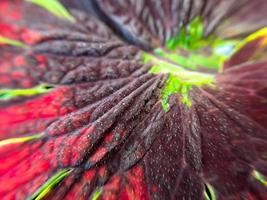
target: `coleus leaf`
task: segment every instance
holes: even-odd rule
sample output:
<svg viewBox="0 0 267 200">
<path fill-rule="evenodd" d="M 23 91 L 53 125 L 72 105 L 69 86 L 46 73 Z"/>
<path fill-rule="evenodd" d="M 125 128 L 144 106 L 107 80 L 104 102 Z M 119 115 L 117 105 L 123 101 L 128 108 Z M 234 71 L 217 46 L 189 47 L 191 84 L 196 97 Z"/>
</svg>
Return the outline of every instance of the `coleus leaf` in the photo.
<svg viewBox="0 0 267 200">
<path fill-rule="evenodd" d="M 267 165 L 267 103 L 267 63 L 264 57 L 259 60 L 255 58 L 232 64 L 220 71 L 224 61 L 217 66 L 206 67 L 206 63 L 212 63 L 205 50 L 215 50 L 213 45 L 218 43 L 228 48 L 230 43 L 236 54 L 225 54 L 227 61 L 233 59 L 237 53 L 242 53 L 243 48 L 237 45 L 242 38 L 237 38 L 238 43 L 218 38 L 217 31 L 221 21 L 242 6 L 246 6 L 245 2 L 227 1 L 138 1 L 86 1 L 86 11 L 68 9 L 76 23 L 63 20 L 28 2 L 18 0 L 11 3 L 5 0 L 0 3 L 0 22 L 9 29 L 0 29 L 0 36 L 25 43 L 30 47 L 26 49 L 17 48 L 10 43 L 1 46 L 0 87 L 2 91 L 12 93 L 10 97 L 0 100 L 0 163 L 0 196 L 6 199 L 20 199 L 24 198 L 43 199 L 202 199 L 267 199 L 266 185 Z M 192 63 L 198 67 L 184 66 L 180 59 L 170 59 L 170 55 L 178 52 L 197 55 L 205 59 L 200 61 L 198 56 Z M 188 38 L 188 32 L 178 35 L 187 29 L 191 32 L 190 43 L 186 46 L 175 42 L 171 49 L 167 43 L 176 38 Z M 54 88 L 42 94 L 34 92 L 29 95 L 16 95 L 29 91 L 34 91 L 41 84 L 46 84 Z M 16 9 L 20 19 L 15 22 L 13 14 Z M 203 20 L 203 27 L 195 23 L 196 18 Z M 157 49 L 164 50 L 159 55 Z M 30 34 L 24 37 L 25 31 Z"/>
<path fill-rule="evenodd" d="M 239 12 L 232 12 L 230 16 L 222 23 L 219 26 L 217 30 L 217 34 L 224 38 L 232 38 L 244 35 L 250 34 L 267 25 L 267 23 L 265 19 L 267 8 L 266 4 L 264 0 L 258 0 L 256 1 L 245 1 L 245 4 L 237 11 Z"/>
</svg>

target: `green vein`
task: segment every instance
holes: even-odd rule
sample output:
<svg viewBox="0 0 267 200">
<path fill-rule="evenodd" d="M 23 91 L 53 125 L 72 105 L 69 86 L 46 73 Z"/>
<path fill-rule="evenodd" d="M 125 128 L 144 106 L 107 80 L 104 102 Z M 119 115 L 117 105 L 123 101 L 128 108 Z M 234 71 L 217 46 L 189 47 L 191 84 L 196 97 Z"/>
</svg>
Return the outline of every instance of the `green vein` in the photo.
<svg viewBox="0 0 267 200">
<path fill-rule="evenodd" d="M 22 48 L 27 48 L 29 47 L 25 44 L 19 41 L 8 38 L 0 35 L 0 44 L 3 43 L 1 44 L 6 44 L 8 45 L 17 47 Z"/>
<path fill-rule="evenodd" d="M 216 196 L 214 188 L 209 184 L 205 184 L 206 188 L 205 186 L 204 196 L 206 200 L 216 200 Z"/>
<path fill-rule="evenodd" d="M 61 3 L 57 0 L 25 0 L 27 1 L 37 5 L 47 10 L 52 13 L 58 17 L 62 18 L 71 22 L 75 22 L 75 19 Z"/>
<path fill-rule="evenodd" d="M 155 56 L 151 54 L 145 53 L 144 56 L 144 62 L 152 64 L 149 72 L 152 74 L 157 74 L 164 73 L 169 74 L 168 80 L 166 82 L 164 87 L 161 91 L 161 100 L 164 111 L 168 111 L 169 107 L 168 100 L 169 96 L 176 93 L 180 93 L 182 96 L 182 103 L 190 107 L 192 103 L 191 102 L 188 94 L 191 89 L 195 86 L 200 87 L 206 85 L 213 86 L 214 80 L 214 75 L 210 74 L 203 73 L 195 71 L 189 71 L 183 68 L 178 65 L 170 63 Z"/>
<path fill-rule="evenodd" d="M 98 200 L 100 197 L 102 192 L 102 188 L 99 188 L 95 189 L 95 191 L 93 193 L 91 198 L 89 199 L 94 200 Z"/>
<path fill-rule="evenodd" d="M 3 100 L 9 100 L 15 97 L 24 96 L 32 96 L 34 95 L 46 93 L 50 91 L 52 86 L 44 84 L 42 84 L 40 85 L 32 88 L 22 89 L 4 89 L 0 90 L 0 101 Z"/>
<path fill-rule="evenodd" d="M 255 179 L 265 186 L 267 186 L 267 180 L 266 179 L 262 174 L 255 170 L 253 170 L 252 175 Z"/>
<path fill-rule="evenodd" d="M 21 143 L 31 141 L 37 139 L 41 139 L 39 138 L 43 137 L 43 134 L 35 134 L 37 135 L 33 135 L 24 137 L 11 138 L 3 140 L 0 141 L 0 147 L 6 146 L 7 145 Z"/>
<path fill-rule="evenodd" d="M 182 28 L 178 35 L 170 39 L 166 42 L 166 45 L 167 49 L 172 50 L 174 50 L 178 48 L 179 47 L 189 50 L 197 49 L 203 45 L 201 40 L 202 40 L 204 33 L 204 23 L 201 17 L 197 16 L 186 26 Z"/>
<path fill-rule="evenodd" d="M 184 26 L 178 34 L 167 41 L 165 45 L 166 47 L 164 50 L 159 48 L 154 51 L 155 54 L 161 57 L 169 59 L 186 68 L 194 70 L 198 68 L 206 68 L 216 70 L 218 71 L 223 65 L 226 59 L 228 59 L 233 53 L 237 44 L 240 41 L 234 40 L 229 40 L 221 39 L 213 35 L 206 37 L 204 35 L 204 22 L 201 17 L 197 16 L 192 21 L 188 23 L 188 25 Z M 187 55 L 183 55 L 182 51 L 185 51 Z"/>
<path fill-rule="evenodd" d="M 73 169 L 62 169 L 45 182 L 29 199 L 30 200 L 40 200 L 44 199 L 45 196 L 57 185 L 67 177 L 71 173 Z"/>
<path fill-rule="evenodd" d="M 225 57 L 221 55 L 215 54 L 213 54 L 208 56 L 200 55 L 202 54 L 192 52 L 188 52 L 188 55 L 186 56 L 180 55 L 179 52 L 166 52 L 159 48 L 154 51 L 156 55 L 162 58 L 169 59 L 169 60 L 178 64 L 188 69 L 195 70 L 199 68 L 200 67 L 204 68 L 217 70 L 223 63 L 225 59 Z"/>
</svg>

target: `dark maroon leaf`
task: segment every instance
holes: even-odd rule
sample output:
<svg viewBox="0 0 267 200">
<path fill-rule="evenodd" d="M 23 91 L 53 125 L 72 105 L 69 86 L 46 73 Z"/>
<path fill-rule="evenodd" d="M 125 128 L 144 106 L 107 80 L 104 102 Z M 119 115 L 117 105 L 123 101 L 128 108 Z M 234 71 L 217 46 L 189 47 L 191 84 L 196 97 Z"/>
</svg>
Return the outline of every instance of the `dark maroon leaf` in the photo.
<svg viewBox="0 0 267 200">
<path fill-rule="evenodd" d="M 232 12 L 232 15 L 227 19 L 225 21 L 218 29 L 218 33 L 221 37 L 226 38 L 233 38 L 235 37 L 247 35 L 254 32 L 259 29 L 266 26 L 267 24 L 266 20 L 267 6 L 265 0 L 259 0 L 253 1 L 247 0 L 245 3 L 238 11 Z"/>
<path fill-rule="evenodd" d="M 125 1 L 113 1 L 107 0 L 100 2 L 92 0 L 90 1 L 92 6 L 97 12 L 100 18 L 102 18 L 126 40 L 139 45 L 144 48 L 149 48 L 162 45 L 169 39 L 177 35 L 179 31 L 179 29 L 193 17 L 200 14 L 203 4 L 201 1 L 197 1 L 191 5 L 191 1 L 148 1 L 142 0 L 137 3 L 134 1 L 129 0 Z M 192 9 L 192 16 L 190 15 Z"/>
<path fill-rule="evenodd" d="M 43 194 L 46 199 L 86 199 L 96 197 L 98 192 L 101 199 L 204 199 L 205 193 L 214 194 L 218 200 L 246 199 L 256 200 L 267 198 L 266 186 L 253 176 L 255 171 L 267 177 L 267 83 L 267 62 L 254 60 L 250 64 L 245 60 L 234 58 L 239 53 L 243 59 L 245 50 L 238 52 L 230 60 L 231 65 L 215 76 L 214 84 L 201 86 L 193 84 L 187 92 L 192 106 L 185 105 L 182 91 L 173 93 L 168 97 L 169 110 L 164 110 L 162 106 L 162 93 L 171 75 L 177 75 L 173 72 L 152 74 L 150 70 L 153 64 L 145 64 L 143 58 L 144 50 L 164 46 L 166 41 L 179 33 L 180 29 L 196 16 L 200 15 L 204 17 L 206 34 L 213 32 L 222 20 L 247 3 L 232 1 L 170 1 L 105 1 L 87 1 L 86 13 L 77 7 L 70 5 L 69 10 L 76 19 L 76 23 L 71 23 L 57 18 L 50 13 L 28 3 L 17 1 L 11 2 L 11 11 L 18 9 L 22 19 L 15 23 L 13 19 L 5 19 L 0 12 L 0 23 L 12 24 L 12 31 L 2 35 L 27 43 L 29 48 L 19 50 L 13 47 L 1 46 L 0 88 L 27 88 L 44 83 L 52 87 L 52 91 L 16 101 L 8 100 L 1 104 L 0 117 L 0 163 L 0 196 L 7 199 L 41 198 Z M 38 36 L 26 41 L 19 30 L 28 28 Z M 35 137 L 22 142 L 15 140 L 31 136 Z M 167 67 L 172 63 L 168 60 L 162 60 Z M 9 1 L 1 1 L 0 5 Z"/>
<path fill-rule="evenodd" d="M 225 1 L 221 0 L 194 0 L 196 1 L 188 0 L 167 0 L 154 1 L 142 0 L 138 2 L 130 0 L 125 1 L 115 0 L 116 1 L 108 0 L 100 1 L 88 0 L 84 4 L 90 5 L 91 10 L 93 9 L 98 15 L 101 18 L 110 26 L 118 32 L 126 40 L 131 43 L 134 43 L 144 48 L 158 47 L 165 44 L 170 38 L 174 37 L 179 33 L 180 29 L 196 16 L 202 17 L 205 23 L 205 34 L 206 36 L 212 33 L 217 27 L 221 23 L 234 13 L 238 9 L 243 8 L 247 0 L 236 1 L 232 0 Z M 250 9 L 257 4 L 248 5 L 249 9 Z M 259 2 L 257 6 L 261 3 Z"/>
</svg>

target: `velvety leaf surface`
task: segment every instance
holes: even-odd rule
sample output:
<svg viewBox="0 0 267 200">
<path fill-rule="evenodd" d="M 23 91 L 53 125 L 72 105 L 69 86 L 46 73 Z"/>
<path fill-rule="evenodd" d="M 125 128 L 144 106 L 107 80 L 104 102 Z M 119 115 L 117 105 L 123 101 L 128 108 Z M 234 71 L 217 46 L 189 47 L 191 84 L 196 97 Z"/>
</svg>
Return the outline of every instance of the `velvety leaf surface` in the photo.
<svg viewBox="0 0 267 200">
<path fill-rule="evenodd" d="M 177 35 L 181 27 L 189 21 L 193 17 L 200 14 L 205 2 L 201 1 L 196 1 L 191 5 L 190 1 L 148 1 L 142 0 L 137 3 L 134 1 L 118 1 L 114 2 L 109 0 L 102 1 L 101 3 L 93 0 L 91 1 L 87 1 L 90 6 L 96 11 L 100 18 L 104 18 L 107 23 L 112 25 L 112 26 L 123 38 L 144 48 L 149 48 L 162 45 L 169 39 Z"/>
<path fill-rule="evenodd" d="M 16 136 L 19 137 L 30 134 L 36 134 L 46 129 L 48 125 L 59 117 L 77 109 L 78 108 L 74 99 L 75 95 L 75 88 L 61 87 L 56 89 L 52 92 L 48 94 L 33 98 L 22 98 L 17 101 L 13 102 L 9 102 L 8 106 L 6 102 L 0 107 L 0 115 L 1 119 L 0 124 L 0 129 L 1 133 L 0 138 L 3 139 Z"/>
<path fill-rule="evenodd" d="M 223 37 L 235 37 L 249 34 L 267 25 L 266 19 L 267 7 L 266 3 L 264 0 L 260 0 L 252 1 L 247 0 L 243 6 L 237 11 L 239 12 L 232 12 L 232 15 L 226 20 L 224 24 L 220 25 L 218 29 L 218 34 Z"/>
<path fill-rule="evenodd" d="M 214 194 L 218 200 L 248 199 L 253 200 L 267 199 L 266 185 L 254 177 L 256 172 L 262 176 L 267 177 L 267 62 L 261 57 L 261 62 L 248 56 L 247 52 L 254 54 L 253 50 L 244 45 L 230 58 L 221 72 L 215 75 L 212 84 L 198 84 L 190 82 L 203 77 L 203 73 L 184 70 L 176 72 L 181 66 L 153 55 L 151 51 L 145 52 L 154 58 L 155 63 L 144 63 L 144 49 L 164 46 L 166 41 L 179 33 L 180 29 L 197 15 L 205 16 L 205 33 L 210 34 L 222 19 L 245 3 L 234 1 L 137 1 L 85 1 L 87 14 L 79 9 L 68 9 L 77 22 L 73 23 L 57 17 L 43 9 L 24 1 L 5 1 L 0 1 L 0 23 L 9 28 L 0 30 L 0 35 L 26 43 L 28 48 L 11 47 L 5 43 L 0 45 L 0 89 L 23 90 L 43 84 L 49 86 L 46 93 L 0 100 L 0 198 L 5 199 L 123 199 L 205 199 L 205 193 Z M 186 90 L 174 88 L 167 96 L 168 110 L 162 107 L 162 97 L 171 76 L 180 77 L 188 76 L 186 82 L 177 85 L 185 86 Z M 164 70 L 152 74 L 151 69 L 160 63 Z M 175 70 L 168 70 L 175 65 Z M 185 103 L 185 96 L 190 105 Z M 257 49 L 257 44 L 251 43 Z"/>
<path fill-rule="evenodd" d="M 49 38 L 49 35 L 52 35 L 52 37 L 59 36 L 54 34 L 59 30 L 61 30 L 59 33 L 70 33 L 71 28 L 83 31 L 86 28 L 81 27 L 77 24 L 72 24 L 69 22 L 56 17 L 52 14 L 45 10 L 38 7 L 38 6 L 28 3 L 24 3 L 20 0 L 12 0 L 11 2 L 7 0 L 2 0 L 0 6 L 1 13 L 0 15 L 1 35 L 13 39 L 23 41 L 24 43 L 31 44 L 35 43 L 45 38 Z M 29 20 L 31 22 L 29 25 Z"/>
<path fill-rule="evenodd" d="M 182 0 L 174 1 L 170 0 L 166 1 L 152 1 L 142 0 L 137 3 L 134 1 L 115 1 L 105 0 L 100 2 L 93 0 L 88 0 L 86 1 L 80 1 L 76 2 L 75 7 L 82 9 L 93 11 L 94 13 L 127 41 L 138 45 L 145 49 L 154 48 L 163 45 L 172 38 L 178 35 L 182 27 L 188 23 L 197 16 L 202 18 L 204 22 L 204 35 L 207 36 L 215 34 L 220 36 L 222 38 L 241 38 L 265 26 L 266 26 L 266 10 L 264 0 L 254 1 L 244 0 L 238 1 L 230 0 L 226 1 L 222 0 L 200 0 L 192 1 L 188 0 L 184 1 Z"/>
</svg>

